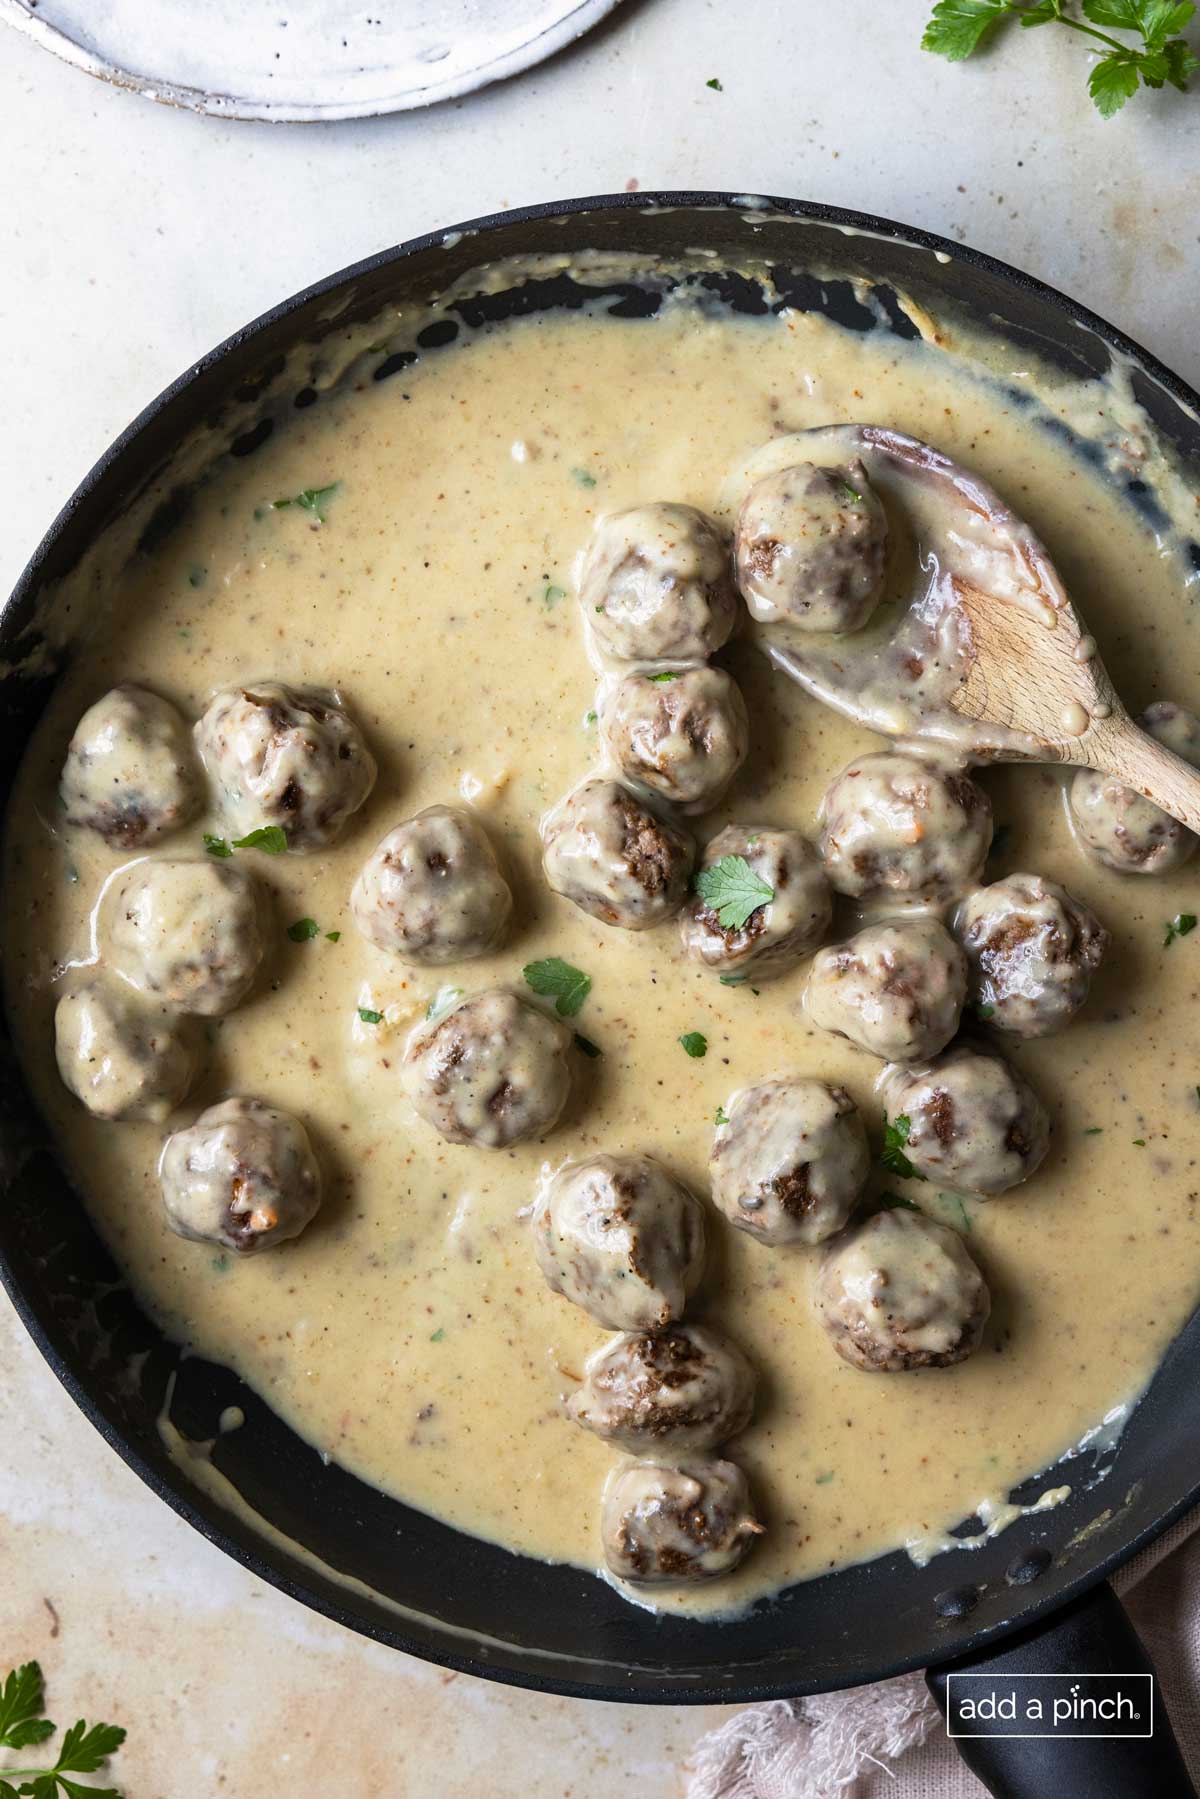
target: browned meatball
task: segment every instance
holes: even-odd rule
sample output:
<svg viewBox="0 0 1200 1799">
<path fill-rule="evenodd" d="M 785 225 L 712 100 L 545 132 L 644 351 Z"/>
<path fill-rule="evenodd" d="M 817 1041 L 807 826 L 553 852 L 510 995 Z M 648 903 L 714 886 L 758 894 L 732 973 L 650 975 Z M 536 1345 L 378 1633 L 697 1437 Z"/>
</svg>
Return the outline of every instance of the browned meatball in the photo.
<svg viewBox="0 0 1200 1799">
<path fill-rule="evenodd" d="M 728 1101 L 728 1112 L 715 1131 L 709 1166 L 714 1204 L 739 1228 L 769 1245 L 813 1245 L 842 1228 L 857 1202 L 869 1172 L 870 1158 L 861 1117 L 847 1092 L 819 1081 L 795 1077 L 767 1082 L 738 1092 Z"/>
<path fill-rule="evenodd" d="M 728 1461 L 691 1457 L 682 1461 L 639 1460 L 617 1465 L 605 1487 L 601 1524 L 603 1546 L 609 1569 L 622 1580 L 645 1585 L 690 1583 L 729 1574 L 738 1566 L 763 1528 L 756 1520 L 743 1470 Z"/>
<path fill-rule="evenodd" d="M 706 1245 L 705 1214 L 698 1200 L 651 1157 L 637 1155 L 596 1154 L 580 1162 L 567 1162 L 544 1184 L 530 1217 L 536 1257 L 549 1286 L 610 1328 L 635 1331 L 660 1331 L 680 1318 L 703 1273 Z"/>
<path fill-rule="evenodd" d="M 996 1028 L 1026 1038 L 1043 1036 L 1064 1028 L 1086 1002 L 1093 975 L 1102 962 L 1111 937 L 1093 914 L 1059 885 L 1035 875 L 1015 873 L 970 894 L 960 906 L 954 926 L 969 962 L 972 996 L 979 1016 Z"/>
<path fill-rule="evenodd" d="M 891 750 L 865 755 L 849 765 L 828 788 L 821 805 L 821 851 L 830 883 L 840 893 L 893 911 L 943 908 L 979 879 L 992 838 L 992 814 L 988 797 L 967 775 L 928 758 L 905 751 Z"/>
<path fill-rule="evenodd" d="M 832 897 L 822 866 L 812 846 L 797 831 L 730 825 L 705 847 L 692 896 L 681 917 L 681 937 L 686 954 L 729 981 L 770 979 L 789 971 L 824 938 L 832 918 Z M 718 895 L 737 890 L 755 907 L 748 913 L 723 911 Z"/>
<path fill-rule="evenodd" d="M 840 1357 L 860 1370 L 886 1372 L 946 1366 L 962 1361 L 978 1347 L 990 1310 L 990 1291 L 958 1234 L 918 1211 L 896 1208 L 879 1213 L 845 1231 L 825 1250 L 814 1293 L 818 1315 Z"/>
<path fill-rule="evenodd" d="M 1089 856 L 1120 873 L 1150 875 L 1167 873 L 1183 865 L 1194 853 L 1200 838 L 1141 794 L 1100 771 L 1082 769 L 1075 774 L 1069 790 L 1070 815 L 1078 837 Z M 1157 701 L 1146 709 L 1139 721 L 1146 731 L 1194 767 L 1200 767 L 1200 721 L 1192 713 L 1170 701 Z"/>
<path fill-rule="evenodd" d="M 159 1169 L 165 1211 L 170 1228 L 185 1238 L 217 1244 L 242 1254 L 256 1253 L 300 1234 L 315 1215 L 321 1199 L 320 1172 L 303 1125 L 293 1115 L 249 1098 L 234 1097 L 204 1111 L 192 1126 L 168 1136 L 162 1151 Z"/>
<path fill-rule="evenodd" d="M 624 1333 L 603 1344 L 588 1360 L 582 1385 L 566 1404 L 567 1415 L 589 1431 L 636 1454 L 650 1452 L 680 1454 L 708 1451 L 742 1431 L 751 1420 L 756 1376 L 740 1349 L 715 1331 L 701 1325 L 677 1325 L 660 1334 Z"/>
<path fill-rule="evenodd" d="M 719 649 L 731 635 L 737 612 L 728 544 L 716 524 L 692 506 L 669 502 L 647 505 L 602 518 L 584 557 L 579 594 L 586 621 L 596 641 L 609 656 L 622 661 L 700 661 Z"/>
<path fill-rule="evenodd" d="M 550 1132 L 564 1107 L 571 1083 L 566 1051 L 571 1037 L 563 1023 L 505 990 L 491 990 L 469 997 L 414 1031 L 406 1047 L 401 1072 L 402 1085 L 414 1109 L 449 1142 L 497 1150 Z"/>
<path fill-rule="evenodd" d="M 721 670 L 703 667 L 663 672 L 657 675 L 631 674 L 623 679 L 602 703 L 601 726 L 606 749 L 620 775 L 632 785 L 691 814 L 713 808 L 746 757 L 748 745 L 748 722 L 744 700 L 735 682 Z"/>
<path fill-rule="evenodd" d="M 961 950 L 938 920 L 916 916 L 887 921 L 866 928 L 844 943 L 821 949 L 812 962 L 806 994 L 806 1007 L 813 1022 L 887 1061 L 913 1062 L 941 1052 L 957 1031 L 966 993 L 966 961 Z"/>
<path fill-rule="evenodd" d="M 849 634 L 865 626 L 883 594 L 888 519 L 860 460 L 856 458 L 845 467 L 823 467 L 806 461 L 762 476 L 748 492 L 740 512 L 735 540 L 738 584 L 753 616 L 764 622 L 783 620 L 807 630 Z"/>
<path fill-rule="evenodd" d="M 941 1056 L 918 1067 L 889 1066 L 879 1083 L 888 1113 L 904 1140 L 904 1153 L 919 1173 L 952 1189 L 985 1197 L 1002 1194 L 1031 1176 L 1043 1160 L 1049 1144 L 1050 1124 L 1044 1105 L 1021 1075 L 1007 1061 L 960 1043 Z"/>
<path fill-rule="evenodd" d="M 638 931 L 656 926 L 679 911 L 685 897 L 695 849 L 687 833 L 665 821 L 617 781 L 593 778 L 574 789 L 542 820 L 543 868 L 550 887 L 605 924 Z"/>
<path fill-rule="evenodd" d="M 66 822 L 92 829 L 116 849 L 128 850 L 143 846 L 180 827 L 200 809 L 202 783 L 184 720 L 174 706 L 152 691 L 124 682 L 96 701 L 81 718 L 72 737 L 61 778 L 60 792 Z"/>
<path fill-rule="evenodd" d="M 461 809 L 435 805 L 394 827 L 379 843 L 362 868 L 350 896 L 355 926 L 371 943 L 411 964 L 437 965 L 483 956 L 498 946 L 508 926 L 512 897 L 484 828 L 471 813 Z"/>
</svg>

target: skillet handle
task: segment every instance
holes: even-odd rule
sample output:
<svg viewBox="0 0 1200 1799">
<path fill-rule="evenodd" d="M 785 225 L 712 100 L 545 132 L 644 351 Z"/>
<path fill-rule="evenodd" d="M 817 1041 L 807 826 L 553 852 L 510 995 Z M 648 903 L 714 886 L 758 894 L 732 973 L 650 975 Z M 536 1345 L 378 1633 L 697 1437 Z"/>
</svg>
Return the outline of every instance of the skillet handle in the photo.
<svg viewBox="0 0 1200 1799">
<path fill-rule="evenodd" d="M 995 1799 L 1084 1799 L 1197 1799 L 1155 1678 L 1153 1735 L 1148 1738 L 1103 1736 L 1046 1738 L 1005 1736 L 1000 1725 L 991 1724 L 990 1734 L 953 1739 L 962 1759 Z M 995 1652 L 965 1658 L 927 1670 L 927 1684 L 945 1719 L 948 1707 L 946 1676 L 955 1673 L 995 1674 L 1000 1684 L 1008 1674 L 1153 1674 L 1153 1667 L 1118 1599 L 1103 1582 L 1041 1624 L 1005 1641 Z M 987 1722 L 975 1721 L 974 1730 L 989 1731 Z"/>
</svg>

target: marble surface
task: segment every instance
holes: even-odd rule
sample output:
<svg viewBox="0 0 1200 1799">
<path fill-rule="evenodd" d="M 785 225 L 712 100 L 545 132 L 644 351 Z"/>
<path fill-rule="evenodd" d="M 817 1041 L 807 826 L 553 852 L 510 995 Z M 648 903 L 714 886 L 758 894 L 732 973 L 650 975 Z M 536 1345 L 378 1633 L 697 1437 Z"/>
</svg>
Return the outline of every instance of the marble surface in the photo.
<svg viewBox="0 0 1200 1799">
<path fill-rule="evenodd" d="M 1200 377 L 1193 313 L 1200 252 L 1200 97 L 1153 96 L 1108 125 L 1093 115 L 1084 91 L 1087 57 L 1069 33 L 1039 32 L 957 70 L 918 52 L 924 0 L 854 7 L 813 0 L 627 0 L 605 27 L 540 69 L 467 100 L 392 119 L 312 127 L 242 126 L 170 111 L 96 84 L 0 30 L 0 164 L 6 172 L 0 227 L 0 591 L 6 591 L 58 507 L 114 433 L 189 361 L 271 302 L 334 268 L 427 228 L 534 200 L 631 187 L 724 187 L 837 201 L 922 225 L 996 253 L 1077 294 L 1196 382 Z M 156 1501 L 83 1422 L 0 1300 L 0 1650 L 9 1662 L 37 1655 L 47 1674 L 51 1716 L 111 1716 L 134 1727 L 117 1766 L 129 1799 L 246 1799 L 255 1792 L 337 1793 L 339 1799 L 527 1795 L 675 1794 L 686 1749 L 719 1712 L 596 1706 L 512 1692 L 409 1662 L 308 1614 L 225 1560 Z"/>
</svg>

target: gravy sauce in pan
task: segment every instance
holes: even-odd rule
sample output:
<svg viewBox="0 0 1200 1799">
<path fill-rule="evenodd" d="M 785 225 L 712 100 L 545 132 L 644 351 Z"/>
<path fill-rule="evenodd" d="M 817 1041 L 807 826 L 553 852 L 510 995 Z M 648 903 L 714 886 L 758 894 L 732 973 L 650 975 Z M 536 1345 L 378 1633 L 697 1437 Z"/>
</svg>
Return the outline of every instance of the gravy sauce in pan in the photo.
<svg viewBox="0 0 1200 1799">
<path fill-rule="evenodd" d="M 69 669 L 30 747 L 8 822 L 5 969 L 8 1005 L 35 1095 L 102 1233 L 148 1309 L 171 1335 L 235 1369 L 325 1455 L 409 1502 L 521 1552 L 600 1566 L 599 1499 L 613 1452 L 561 1415 L 602 1330 L 541 1280 L 524 1216 L 543 1168 L 598 1151 L 648 1151 L 703 1195 L 715 1113 L 734 1090 L 785 1072 L 846 1086 L 880 1143 L 879 1062 L 809 1025 L 800 1004 L 804 973 L 730 988 L 683 957 L 676 923 L 638 933 L 603 927 L 549 891 L 540 873 L 539 817 L 598 760 L 594 685 L 573 593 L 573 565 L 599 514 L 663 498 L 723 511 L 730 472 L 773 435 L 841 421 L 879 422 L 938 445 L 991 483 L 1046 544 L 1130 704 L 1200 698 L 1200 654 L 1179 568 L 1127 502 L 1022 408 L 935 346 L 847 332 L 805 315 L 734 322 L 676 306 L 651 323 L 578 316 L 508 324 L 358 391 L 332 392 L 251 458 L 224 465 L 166 545 L 120 577 L 111 621 Z M 933 1216 L 963 1232 L 994 1293 L 982 1350 L 958 1367 L 864 1375 L 834 1355 L 808 1300 L 815 1252 L 763 1247 L 710 1213 L 710 1270 L 689 1316 L 727 1331 L 760 1371 L 757 1415 L 731 1451 L 748 1473 L 768 1532 L 736 1575 L 699 1592 L 654 1591 L 654 1604 L 717 1610 L 904 1542 L 927 1546 L 977 1508 L 1002 1521 L 1008 1493 L 1137 1396 L 1200 1289 L 1200 936 L 1164 947 L 1164 923 L 1196 905 L 1200 865 L 1153 879 L 1122 878 L 1086 860 L 1069 835 L 1060 772 L 1029 765 L 984 770 L 1002 838 L 989 875 L 1023 868 L 1064 883 L 1105 921 L 1115 941 L 1086 1009 L 1063 1035 L 1004 1048 L 1047 1101 L 1054 1128 L 1050 1155 L 1026 1187 L 987 1203 L 900 1184 Z M 168 1124 L 97 1120 L 61 1086 L 53 1061 L 52 1007 L 95 955 L 91 916 L 104 883 L 133 857 L 64 822 L 54 799 L 68 739 L 83 710 L 118 681 L 143 682 L 196 718 L 217 686 L 256 678 L 337 688 L 380 764 L 375 790 L 332 850 L 237 857 L 270 891 L 266 960 L 248 999 L 227 1017 L 207 1019 L 208 1073 Z M 441 987 L 521 986 L 521 965 L 553 954 L 590 974 L 593 989 L 574 1024 L 603 1054 L 572 1052 L 573 1096 L 549 1138 L 495 1153 L 445 1143 L 408 1106 L 398 1076 L 404 1040 Z M 156 1167 L 164 1133 L 234 1091 L 303 1118 L 324 1173 L 325 1205 L 301 1239 L 248 1259 L 174 1237 L 163 1218 Z M 514 892 L 513 924 L 500 947 L 476 962 L 406 969 L 358 935 L 348 901 L 358 870 L 385 831 L 427 806 L 475 806 Z M 770 665 L 747 628 L 718 659 L 743 686 L 751 724 L 751 752 L 721 805 L 696 826 L 702 841 L 731 821 L 813 829 L 818 799 L 835 772 L 879 740 L 817 703 Z M 216 815 L 200 815 L 144 853 L 199 856 Z M 320 510 L 269 503 L 336 483 Z M 689 1057 L 679 1037 L 703 1032 L 708 1054 Z M 287 927 L 305 918 L 318 933 L 293 942 Z"/>
</svg>

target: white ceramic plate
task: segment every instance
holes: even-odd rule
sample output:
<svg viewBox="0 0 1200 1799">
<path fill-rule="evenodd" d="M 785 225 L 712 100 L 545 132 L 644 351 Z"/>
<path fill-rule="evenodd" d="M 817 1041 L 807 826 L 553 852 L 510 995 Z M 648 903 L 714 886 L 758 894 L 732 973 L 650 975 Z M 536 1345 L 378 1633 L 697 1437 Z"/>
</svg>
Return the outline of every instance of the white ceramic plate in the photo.
<svg viewBox="0 0 1200 1799">
<path fill-rule="evenodd" d="M 618 5 L 621 0 L 272 0 L 0 0 L 0 16 L 78 68 L 152 99 L 217 116 L 284 121 L 329 120 L 410 109 L 466 93 L 531 66 L 583 34 Z"/>
</svg>

